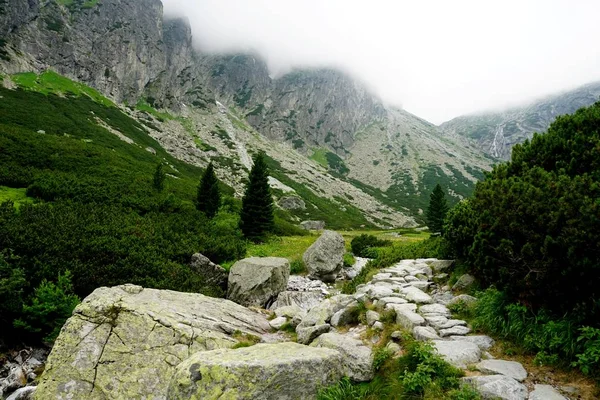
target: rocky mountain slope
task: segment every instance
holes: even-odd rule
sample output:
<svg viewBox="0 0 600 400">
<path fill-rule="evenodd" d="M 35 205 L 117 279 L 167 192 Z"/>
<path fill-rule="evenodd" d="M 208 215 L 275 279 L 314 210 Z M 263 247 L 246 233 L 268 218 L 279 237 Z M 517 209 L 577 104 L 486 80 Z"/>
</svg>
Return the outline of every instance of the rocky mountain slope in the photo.
<svg viewBox="0 0 600 400">
<path fill-rule="evenodd" d="M 458 135 L 475 140 L 479 149 L 494 157 L 505 159 L 510 159 L 511 147 L 532 137 L 534 132 L 544 132 L 558 116 L 575 112 L 579 108 L 590 105 L 600 99 L 600 82 L 595 82 L 576 89 L 542 99 L 525 106 L 512 108 L 502 112 L 469 115 L 456 118 L 440 125 L 440 129 L 447 134 Z"/>
<path fill-rule="evenodd" d="M 444 183 L 455 200 L 469 194 L 476 180 L 493 160 L 483 156 L 463 138 L 442 136 L 436 127 L 408 113 L 385 105 L 362 85 L 343 73 L 329 69 L 294 71 L 278 78 L 272 78 L 264 61 L 250 54 L 212 55 L 200 53 L 193 48 L 190 25 L 183 19 L 164 20 L 160 0 L 71 0 L 4 0 L 0 5 L 0 73 L 13 74 L 32 71 L 38 73 L 50 69 L 95 88 L 116 102 L 127 105 L 132 116 L 145 120 L 150 133 L 173 155 L 194 165 L 205 166 L 210 160 L 217 161 L 220 176 L 240 194 L 253 151 L 264 150 L 272 160 L 273 184 L 279 195 L 295 192 L 313 207 L 317 215 L 336 210 L 364 215 L 363 220 L 380 226 L 411 225 L 426 205 L 429 193 L 437 182 Z M 297 219 L 305 219 L 316 215 L 298 210 Z M 320 204 L 323 197 L 329 205 Z"/>
</svg>

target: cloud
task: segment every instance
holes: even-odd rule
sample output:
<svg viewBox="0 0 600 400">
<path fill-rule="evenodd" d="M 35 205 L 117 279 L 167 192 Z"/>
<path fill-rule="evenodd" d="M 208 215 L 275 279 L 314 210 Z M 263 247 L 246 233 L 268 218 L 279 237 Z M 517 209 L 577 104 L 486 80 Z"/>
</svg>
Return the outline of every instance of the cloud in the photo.
<svg viewBox="0 0 600 400">
<path fill-rule="evenodd" d="M 340 68 L 365 82 L 384 100 L 393 104 L 402 104 L 405 109 L 433 122 L 438 123 L 462 114 L 504 107 L 600 79 L 600 48 L 595 43 L 600 34 L 600 3 L 596 0 L 516 0 L 494 1 L 468 0 L 423 0 L 419 1 L 381 0 L 366 1 L 345 0 L 163 0 L 166 12 L 187 16 L 191 22 L 195 45 L 207 52 L 256 51 L 267 60 L 272 74 L 277 75 L 296 67 L 329 66 Z"/>
</svg>

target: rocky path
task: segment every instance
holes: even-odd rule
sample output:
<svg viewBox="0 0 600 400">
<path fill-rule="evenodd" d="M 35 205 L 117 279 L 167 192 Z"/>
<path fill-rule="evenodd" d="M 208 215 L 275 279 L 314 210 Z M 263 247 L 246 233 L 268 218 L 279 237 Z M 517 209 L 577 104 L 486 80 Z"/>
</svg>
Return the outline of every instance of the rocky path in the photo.
<svg viewBox="0 0 600 400">
<path fill-rule="evenodd" d="M 525 384 L 528 374 L 522 364 L 513 361 L 496 359 L 487 351 L 494 345 L 494 340 L 488 336 L 471 334 L 471 330 L 466 321 L 454 318 L 448 306 L 461 301 L 472 302 L 477 300 L 469 295 L 454 295 L 450 287 L 441 283 L 447 281 L 448 275 L 444 271 L 451 267 L 452 261 L 429 259 L 404 260 L 393 266 L 379 271 L 368 283 L 358 286 L 356 293 L 352 295 L 334 295 L 315 304 L 327 291 L 327 286 L 315 280 L 301 288 L 297 281 L 302 278 L 294 278 L 288 291 L 281 293 L 273 308 L 277 318 L 269 322 L 275 329 L 289 323 L 295 326 L 298 343 L 338 350 L 343 356 L 343 372 L 355 381 L 370 381 L 373 377 L 372 364 L 372 346 L 377 337 L 371 341 L 365 339 L 367 329 L 380 332 L 385 328 L 383 315 L 393 311 L 395 315 L 395 323 L 413 335 L 415 339 L 431 342 L 435 351 L 451 364 L 466 371 L 465 382 L 472 385 L 487 399 L 522 400 L 553 400 L 568 399 L 550 385 Z M 367 311 L 365 323 L 358 324 L 356 310 L 360 302 L 373 305 L 375 309 Z M 391 334 L 392 339 L 386 347 L 396 352 L 401 352 L 401 346 L 394 340 L 401 337 L 402 331 Z"/>
</svg>

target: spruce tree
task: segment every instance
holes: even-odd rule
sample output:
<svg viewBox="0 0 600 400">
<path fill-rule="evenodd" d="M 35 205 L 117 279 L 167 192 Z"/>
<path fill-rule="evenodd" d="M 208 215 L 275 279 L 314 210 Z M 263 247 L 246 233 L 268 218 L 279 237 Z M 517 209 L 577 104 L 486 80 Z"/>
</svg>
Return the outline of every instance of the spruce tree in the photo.
<svg viewBox="0 0 600 400">
<path fill-rule="evenodd" d="M 164 190 L 165 180 L 166 178 L 166 174 L 163 169 L 163 164 L 161 163 L 157 165 L 153 178 L 153 186 L 156 191 L 161 192 Z"/>
<path fill-rule="evenodd" d="M 206 169 L 202 177 L 198 187 L 196 204 L 198 210 L 204 212 L 207 217 L 212 219 L 217 213 L 219 209 L 221 200 L 219 188 L 219 182 L 215 174 L 213 164 L 211 162 Z"/>
<path fill-rule="evenodd" d="M 273 204 L 271 192 L 268 180 L 268 170 L 263 153 L 259 153 L 254 158 L 254 166 L 250 172 L 249 179 L 242 202 L 242 208 L 240 218 L 240 227 L 245 237 L 255 241 L 261 240 L 267 232 L 272 231 L 274 225 Z"/>
<path fill-rule="evenodd" d="M 434 233 L 441 233 L 443 229 L 444 220 L 449 209 L 445 195 L 445 193 L 440 185 L 438 183 L 431 194 L 429 206 L 427 212 L 427 220 L 430 231 Z"/>
</svg>

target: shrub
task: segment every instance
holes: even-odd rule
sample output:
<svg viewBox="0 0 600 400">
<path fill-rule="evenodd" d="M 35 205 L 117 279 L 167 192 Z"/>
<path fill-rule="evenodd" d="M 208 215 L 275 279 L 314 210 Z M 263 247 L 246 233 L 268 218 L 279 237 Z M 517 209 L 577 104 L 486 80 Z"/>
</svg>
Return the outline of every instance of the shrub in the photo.
<svg viewBox="0 0 600 400">
<path fill-rule="evenodd" d="M 307 272 L 306 266 L 304 262 L 301 258 L 297 258 L 297 259 L 292 260 L 290 264 L 290 273 L 296 275 L 303 274 Z"/>
<path fill-rule="evenodd" d="M 365 257 L 370 258 L 375 253 L 368 251 L 375 247 L 380 247 L 387 246 L 391 245 L 391 241 L 381 240 L 372 235 L 362 234 L 352 239 L 351 244 L 352 251 L 354 255 L 361 257 Z"/>
</svg>

